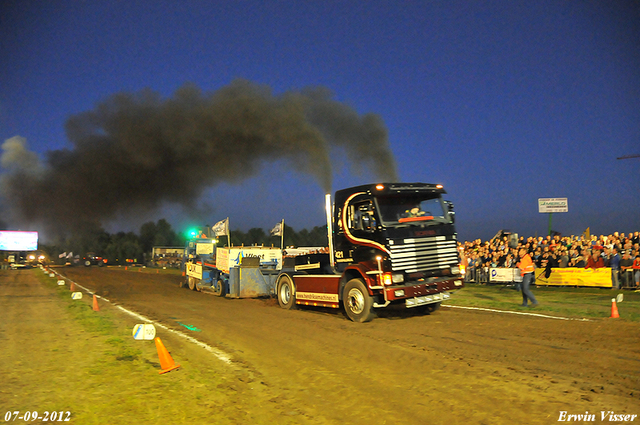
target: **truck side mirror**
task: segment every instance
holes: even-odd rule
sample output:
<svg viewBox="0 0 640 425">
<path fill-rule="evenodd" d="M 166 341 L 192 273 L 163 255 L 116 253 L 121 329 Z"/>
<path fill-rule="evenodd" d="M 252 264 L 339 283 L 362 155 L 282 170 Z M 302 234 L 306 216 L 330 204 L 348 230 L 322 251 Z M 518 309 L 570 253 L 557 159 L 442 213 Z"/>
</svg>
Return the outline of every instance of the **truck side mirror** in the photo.
<svg viewBox="0 0 640 425">
<path fill-rule="evenodd" d="M 375 227 L 375 220 L 371 214 L 366 214 L 366 213 L 362 215 L 362 229 L 369 232 L 373 231 Z"/>
<path fill-rule="evenodd" d="M 375 217 L 373 209 L 369 206 L 361 206 L 356 209 L 354 217 L 353 227 L 359 230 L 369 232 L 373 232 L 377 226 Z"/>
<path fill-rule="evenodd" d="M 446 204 L 448 212 L 451 222 L 454 223 L 455 223 L 455 214 L 454 207 L 453 203 L 449 201 L 445 201 L 445 206 Z"/>
</svg>

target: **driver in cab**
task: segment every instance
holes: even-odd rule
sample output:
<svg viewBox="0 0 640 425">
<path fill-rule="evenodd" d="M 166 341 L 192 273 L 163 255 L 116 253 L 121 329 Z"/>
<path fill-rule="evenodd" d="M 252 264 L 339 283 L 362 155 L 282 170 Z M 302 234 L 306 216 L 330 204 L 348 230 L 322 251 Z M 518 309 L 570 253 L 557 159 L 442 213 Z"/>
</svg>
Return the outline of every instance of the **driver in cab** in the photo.
<svg viewBox="0 0 640 425">
<path fill-rule="evenodd" d="M 425 216 L 425 212 L 421 210 L 422 209 L 418 206 L 417 206 L 405 211 L 405 217 L 407 218 L 420 217 Z"/>
</svg>

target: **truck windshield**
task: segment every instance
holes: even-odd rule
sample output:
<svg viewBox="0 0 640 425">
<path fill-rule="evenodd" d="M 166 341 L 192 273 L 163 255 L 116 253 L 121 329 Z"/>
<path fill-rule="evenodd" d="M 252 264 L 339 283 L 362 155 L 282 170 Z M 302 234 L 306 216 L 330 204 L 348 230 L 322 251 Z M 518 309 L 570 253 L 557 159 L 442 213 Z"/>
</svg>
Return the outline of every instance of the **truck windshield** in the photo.
<svg viewBox="0 0 640 425">
<path fill-rule="evenodd" d="M 444 209 L 441 196 L 425 194 L 421 196 L 401 197 L 396 196 L 390 197 L 376 197 L 381 219 L 385 224 L 412 224 L 449 223 L 450 221 L 448 214 Z"/>
</svg>

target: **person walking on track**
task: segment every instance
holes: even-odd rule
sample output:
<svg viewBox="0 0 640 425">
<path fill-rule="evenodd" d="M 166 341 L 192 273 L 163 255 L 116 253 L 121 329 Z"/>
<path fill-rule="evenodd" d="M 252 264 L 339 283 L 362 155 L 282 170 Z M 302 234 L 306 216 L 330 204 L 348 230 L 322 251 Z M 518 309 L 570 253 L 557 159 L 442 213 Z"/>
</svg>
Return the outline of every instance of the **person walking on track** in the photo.
<svg viewBox="0 0 640 425">
<path fill-rule="evenodd" d="M 531 307 L 535 307 L 539 304 L 530 289 L 531 282 L 533 281 L 535 267 L 529 254 L 526 249 L 522 248 L 519 253 L 520 261 L 517 265 L 521 272 L 523 279 L 521 288 L 523 299 L 522 307 L 527 307 L 530 300 L 531 303 Z"/>
</svg>

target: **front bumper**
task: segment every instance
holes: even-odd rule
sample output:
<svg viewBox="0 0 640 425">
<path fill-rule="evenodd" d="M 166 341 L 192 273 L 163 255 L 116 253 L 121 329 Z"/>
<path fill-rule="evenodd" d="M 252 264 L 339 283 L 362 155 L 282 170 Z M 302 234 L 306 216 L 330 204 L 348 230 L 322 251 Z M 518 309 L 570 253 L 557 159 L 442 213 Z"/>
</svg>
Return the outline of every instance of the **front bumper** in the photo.
<svg viewBox="0 0 640 425">
<path fill-rule="evenodd" d="M 430 282 L 423 282 L 412 284 L 407 284 L 396 286 L 392 285 L 385 288 L 385 299 L 391 302 L 401 300 L 416 300 L 415 305 L 419 305 L 442 301 L 442 298 L 434 300 L 433 296 L 464 287 L 462 276 L 459 277 Z M 408 307 L 414 305 L 407 305 Z"/>
<path fill-rule="evenodd" d="M 426 305 L 435 303 L 439 303 L 445 300 L 450 298 L 450 294 L 445 292 L 430 295 L 417 297 L 413 298 L 409 298 L 405 300 L 405 306 L 408 308 L 417 307 L 422 305 Z"/>
</svg>

